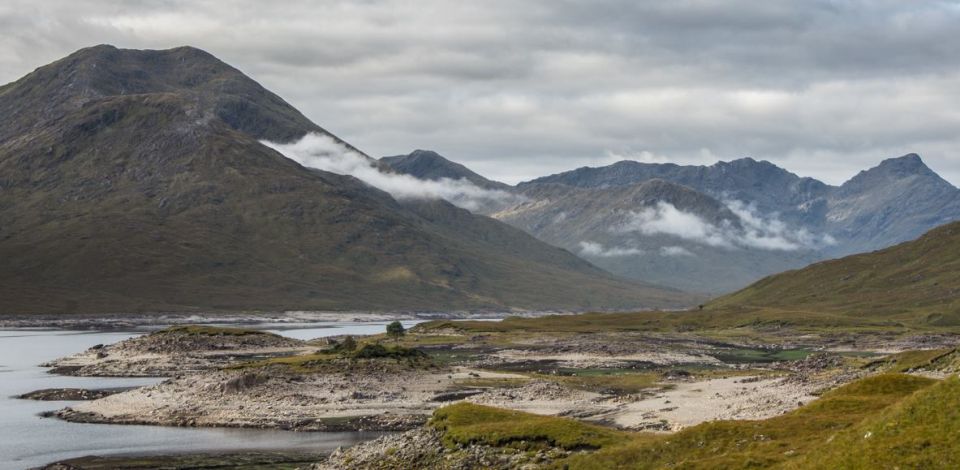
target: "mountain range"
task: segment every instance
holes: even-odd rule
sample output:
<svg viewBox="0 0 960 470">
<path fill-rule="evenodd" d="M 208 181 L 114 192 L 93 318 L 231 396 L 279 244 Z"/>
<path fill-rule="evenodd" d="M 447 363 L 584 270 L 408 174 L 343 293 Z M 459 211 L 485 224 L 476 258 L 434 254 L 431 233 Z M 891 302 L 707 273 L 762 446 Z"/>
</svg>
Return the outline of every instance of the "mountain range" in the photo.
<svg viewBox="0 0 960 470">
<path fill-rule="evenodd" d="M 689 291 L 713 294 L 733 291 L 767 275 L 804 266 L 820 260 L 880 249 L 915 238 L 936 226 L 960 219 L 960 191 L 928 168 L 916 154 L 883 160 L 877 167 L 862 172 L 840 186 L 832 186 L 811 178 L 798 176 L 771 163 L 747 158 L 705 166 L 691 166 L 623 161 L 602 167 L 586 167 L 525 182 L 509 189 L 524 198 L 511 204 L 489 204 L 478 211 L 527 231 L 545 241 L 567 249 L 617 275 Z M 393 156 L 388 162 L 396 169 L 425 179 L 444 172 L 438 168 L 450 166 L 445 159 L 433 157 L 433 167 L 404 165 L 405 160 Z"/>
<path fill-rule="evenodd" d="M 283 155 L 265 142 L 293 142 L 312 135 L 377 167 L 377 162 L 306 118 L 292 106 L 248 77 L 204 51 L 188 47 L 158 51 L 118 49 L 109 45 L 83 49 L 0 88 L 0 273 L 0 313 L 139 312 L 237 310 L 286 310 L 591 309 L 679 307 L 697 300 L 678 291 L 620 279 L 561 248 L 554 247 L 500 221 L 472 213 L 436 198 L 399 198 L 350 176 L 306 167 Z"/>
</svg>

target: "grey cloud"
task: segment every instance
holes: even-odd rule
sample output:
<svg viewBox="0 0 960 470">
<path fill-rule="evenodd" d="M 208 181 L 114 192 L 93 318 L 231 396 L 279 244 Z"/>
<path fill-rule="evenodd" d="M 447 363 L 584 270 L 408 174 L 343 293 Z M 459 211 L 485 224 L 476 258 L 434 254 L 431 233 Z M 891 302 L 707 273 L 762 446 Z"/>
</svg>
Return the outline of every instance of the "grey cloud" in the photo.
<svg viewBox="0 0 960 470">
<path fill-rule="evenodd" d="M 281 4 L 248 0 L 230 2 L 170 0 L 160 2 L 46 1 L 13 0 L 0 4 L 0 82 L 7 82 L 83 46 L 109 42 L 121 47 L 160 48 L 189 44 L 208 50 L 274 90 L 315 121 L 372 155 L 395 154 L 417 148 L 432 148 L 493 178 L 514 182 L 579 166 L 609 164 L 611 155 L 653 155 L 680 163 L 701 164 L 746 156 L 769 160 L 797 173 L 839 183 L 885 158 L 917 151 L 937 171 L 956 184 L 960 176 L 960 62 L 960 3 L 953 1 L 905 2 L 892 0 L 734 1 L 683 0 L 664 2 L 621 0 L 570 0 L 451 2 L 438 0 L 292 1 Z"/>
</svg>

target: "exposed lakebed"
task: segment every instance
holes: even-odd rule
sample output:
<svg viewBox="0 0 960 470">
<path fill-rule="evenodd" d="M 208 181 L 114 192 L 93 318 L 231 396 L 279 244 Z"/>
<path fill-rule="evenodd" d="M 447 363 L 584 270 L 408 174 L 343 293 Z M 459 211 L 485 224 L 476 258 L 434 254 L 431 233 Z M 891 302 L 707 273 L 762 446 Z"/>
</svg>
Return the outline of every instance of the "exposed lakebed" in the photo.
<svg viewBox="0 0 960 470">
<path fill-rule="evenodd" d="M 53 461 L 88 455 L 191 453 L 213 451 L 292 450 L 322 452 L 377 437 L 382 433 L 364 432 L 306 433 L 273 430 L 202 428 L 180 428 L 149 426 L 126 426 L 72 423 L 53 418 L 42 418 L 39 414 L 76 403 L 71 401 L 33 401 L 13 397 L 42 389 L 78 388 L 92 390 L 149 385 L 159 382 L 161 378 L 115 378 L 63 376 L 50 374 L 38 364 L 101 344 L 109 344 L 142 334 L 146 330 L 114 331 L 79 331 L 59 329 L 0 329 L 0 417 L 0 470 L 24 469 L 43 465 Z M 385 322 L 350 322 L 313 324 L 270 324 L 246 325 L 300 339 L 346 334 L 368 334 L 382 332 Z M 405 322 L 408 326 L 417 322 Z"/>
</svg>

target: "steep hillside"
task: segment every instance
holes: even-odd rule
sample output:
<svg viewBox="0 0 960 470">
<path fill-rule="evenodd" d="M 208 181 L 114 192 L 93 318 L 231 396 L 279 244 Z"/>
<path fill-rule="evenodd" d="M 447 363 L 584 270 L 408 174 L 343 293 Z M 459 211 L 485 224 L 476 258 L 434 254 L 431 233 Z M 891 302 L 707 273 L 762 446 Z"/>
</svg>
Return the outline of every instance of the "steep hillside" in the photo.
<svg viewBox="0 0 960 470">
<path fill-rule="evenodd" d="M 915 240 L 879 251 L 818 263 L 797 271 L 791 271 L 768 277 L 742 290 L 711 302 L 708 306 L 709 310 L 739 309 L 775 309 L 784 311 L 830 313 L 873 318 L 883 318 L 936 325 L 960 325 L 960 223 L 955 222 L 935 229 Z"/>
<path fill-rule="evenodd" d="M 100 46 L 79 51 L 0 89 L 0 217 L 0 313 L 293 309 L 318 309 L 583 308 L 657 307 L 684 304 L 690 299 L 676 292 L 618 280 L 571 255 L 498 223 L 435 201 L 429 215 L 353 178 L 305 168 L 260 143 L 261 139 L 286 142 L 310 133 L 329 134 L 254 81 L 205 52 L 187 47 L 162 51 L 139 51 Z M 467 225 L 476 231 L 456 230 Z"/>
</svg>

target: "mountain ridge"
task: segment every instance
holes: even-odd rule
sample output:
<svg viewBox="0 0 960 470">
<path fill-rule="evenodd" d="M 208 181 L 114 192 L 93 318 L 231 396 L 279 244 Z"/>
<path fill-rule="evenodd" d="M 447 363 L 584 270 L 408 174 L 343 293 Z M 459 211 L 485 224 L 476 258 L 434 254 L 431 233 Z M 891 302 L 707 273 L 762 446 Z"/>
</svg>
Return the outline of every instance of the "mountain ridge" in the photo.
<svg viewBox="0 0 960 470">
<path fill-rule="evenodd" d="M 192 48 L 147 52 L 101 46 L 82 50 L 0 88 L 0 109 L 10 114 L 0 125 L 0 252 L 0 313 L 74 313 L 254 310 L 289 310 L 600 309 L 689 305 L 693 298 L 671 290 L 620 280 L 569 253 L 495 221 L 460 211 L 444 201 L 433 201 L 432 218 L 425 217 L 427 203 L 401 202 L 353 177 L 306 168 L 261 143 L 265 139 L 295 139 L 309 133 L 329 134 L 275 95 L 217 58 Z M 452 228 L 453 221 L 471 226 L 496 242 Z"/>
<path fill-rule="evenodd" d="M 526 200 L 507 205 L 482 208 L 481 212 L 515 225 L 544 240 L 567 249 L 616 274 L 688 290 L 719 293 L 738 289 L 768 274 L 798 268 L 818 260 L 878 249 L 917 237 L 933 227 L 960 219 L 960 191 L 928 168 L 916 153 L 884 160 L 836 187 L 809 177 L 801 177 L 770 162 L 746 158 L 700 166 L 622 161 L 602 167 L 584 167 L 520 183 L 509 190 L 525 196 Z M 698 210 L 686 204 L 679 208 L 671 202 L 671 191 L 665 189 L 659 197 L 671 219 L 645 220 L 652 228 L 635 230 L 632 238 L 615 229 L 624 222 L 605 213 L 612 211 L 624 212 L 631 202 L 628 188 L 651 181 L 670 182 L 706 196 Z M 730 236 L 738 229 L 748 245 L 735 249 L 715 240 L 691 240 L 697 234 Z M 560 201 L 566 196 L 594 209 L 590 211 L 575 210 Z M 720 218 L 718 204 L 737 211 L 735 217 Z M 651 208 L 649 197 L 632 208 L 637 212 Z M 717 263 L 727 267 L 727 273 L 719 273 L 707 267 Z M 584 199 L 584 191 L 593 191 L 589 201 Z M 666 257 L 666 253 L 688 257 Z M 692 255 L 707 257 L 695 260 Z"/>
</svg>

